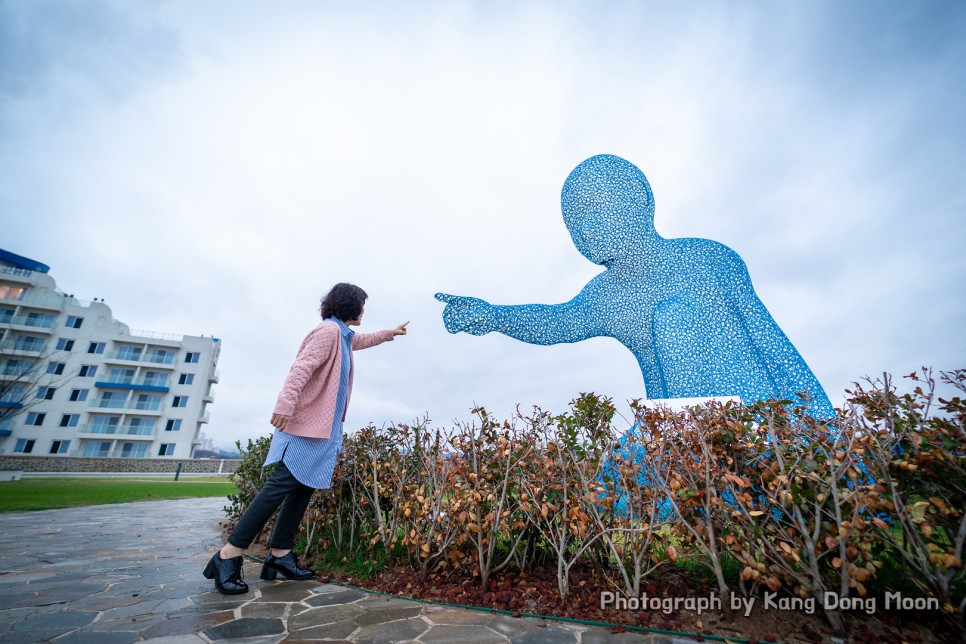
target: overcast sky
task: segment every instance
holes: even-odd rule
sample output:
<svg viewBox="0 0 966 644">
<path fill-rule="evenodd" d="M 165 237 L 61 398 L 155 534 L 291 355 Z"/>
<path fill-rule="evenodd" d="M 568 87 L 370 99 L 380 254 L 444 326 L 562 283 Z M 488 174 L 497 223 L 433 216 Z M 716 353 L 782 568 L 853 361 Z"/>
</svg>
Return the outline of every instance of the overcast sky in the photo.
<svg viewBox="0 0 966 644">
<path fill-rule="evenodd" d="M 595 153 L 617 154 L 643 169 L 655 194 L 657 232 L 666 237 L 705 237 L 727 244 L 745 260 L 758 295 L 838 405 L 851 382 L 868 375 L 966 367 L 964 221 L 966 190 L 966 4 L 957 1 L 699 2 L 163 2 L 0 1 L 0 247 L 48 264 L 60 288 L 83 299 L 102 298 L 131 328 L 221 337 L 220 381 L 206 434 L 221 446 L 267 433 L 274 400 L 303 336 L 317 323 L 318 298 L 339 280 L 360 284 L 370 295 L 362 331 L 389 328 L 411 319 L 410 335 L 358 355 L 348 428 L 428 416 L 439 426 L 469 417 L 474 402 L 506 417 L 517 403 L 559 412 L 581 391 L 612 395 L 626 417 L 628 399 L 646 395 L 633 354 L 611 338 L 543 348 L 497 336 L 448 335 L 434 292 L 477 296 L 499 304 L 564 302 L 601 270 L 576 252 L 560 215 L 560 188 L 574 166 Z"/>
</svg>

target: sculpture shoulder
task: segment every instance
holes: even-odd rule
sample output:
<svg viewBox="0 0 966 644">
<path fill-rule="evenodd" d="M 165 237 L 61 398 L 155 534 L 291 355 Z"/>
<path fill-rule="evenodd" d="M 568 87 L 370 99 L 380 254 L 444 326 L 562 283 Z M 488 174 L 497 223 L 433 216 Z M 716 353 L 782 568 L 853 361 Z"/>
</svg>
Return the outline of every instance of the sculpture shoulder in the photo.
<svg viewBox="0 0 966 644">
<path fill-rule="evenodd" d="M 724 244 L 713 240 L 701 238 L 676 238 L 668 241 L 673 253 L 689 264 L 705 266 L 717 270 L 726 270 L 747 273 L 746 265 L 737 252 Z"/>
</svg>

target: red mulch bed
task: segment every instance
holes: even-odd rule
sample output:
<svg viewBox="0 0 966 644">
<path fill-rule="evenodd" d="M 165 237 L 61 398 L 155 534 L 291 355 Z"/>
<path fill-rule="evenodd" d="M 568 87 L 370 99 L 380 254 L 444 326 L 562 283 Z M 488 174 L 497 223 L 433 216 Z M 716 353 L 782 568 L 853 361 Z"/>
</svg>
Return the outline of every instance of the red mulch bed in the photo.
<svg viewBox="0 0 966 644">
<path fill-rule="evenodd" d="M 744 639 L 754 643 L 767 641 L 796 643 L 843 642 L 879 644 L 958 642 L 959 638 L 936 611 L 901 611 L 884 609 L 884 598 L 878 598 L 874 615 L 858 609 L 842 613 L 848 633 L 836 637 L 819 606 L 810 616 L 805 610 L 763 609 L 760 596 L 748 617 L 741 611 L 705 610 L 700 613 L 683 607 L 683 598 L 710 598 L 714 589 L 704 580 L 664 571 L 661 581 L 646 584 L 644 590 L 649 598 L 682 598 L 677 610 L 617 610 L 611 607 L 601 609 L 601 592 L 616 590 L 599 578 L 592 569 L 575 569 L 571 575 L 571 596 L 566 604 L 560 603 L 555 571 L 540 571 L 529 574 L 519 573 L 494 576 L 485 592 L 476 579 L 435 573 L 427 582 L 419 582 L 418 575 L 407 567 L 399 566 L 363 581 L 336 574 L 327 580 L 414 599 L 507 611 L 516 616 L 526 614 L 577 619 L 612 624 L 614 633 L 638 627 L 694 634 L 699 641 L 709 641 L 706 637 Z"/>
</svg>

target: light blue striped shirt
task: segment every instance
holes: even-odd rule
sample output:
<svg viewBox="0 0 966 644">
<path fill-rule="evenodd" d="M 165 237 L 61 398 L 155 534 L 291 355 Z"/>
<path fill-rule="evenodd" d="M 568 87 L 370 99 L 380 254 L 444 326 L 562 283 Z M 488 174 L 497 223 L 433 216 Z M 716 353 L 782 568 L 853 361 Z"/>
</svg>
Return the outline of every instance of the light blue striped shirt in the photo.
<svg viewBox="0 0 966 644">
<path fill-rule="evenodd" d="M 326 439 L 295 436 L 284 432 L 274 431 L 269 451 L 263 467 L 282 461 L 296 479 L 304 485 L 318 489 L 326 489 L 330 488 L 333 471 L 342 446 L 343 428 L 343 418 L 347 403 L 349 379 L 351 364 L 350 360 L 354 333 L 344 322 L 333 316 L 326 320 L 338 323 L 341 333 L 341 353 L 340 376 L 334 417 L 330 437 Z"/>
</svg>

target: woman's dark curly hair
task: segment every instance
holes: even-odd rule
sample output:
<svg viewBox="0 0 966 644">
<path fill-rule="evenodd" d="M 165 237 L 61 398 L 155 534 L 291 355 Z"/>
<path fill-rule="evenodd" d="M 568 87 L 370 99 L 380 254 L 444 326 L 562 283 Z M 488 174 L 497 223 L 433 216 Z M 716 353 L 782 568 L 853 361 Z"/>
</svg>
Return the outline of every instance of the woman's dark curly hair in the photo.
<svg viewBox="0 0 966 644">
<path fill-rule="evenodd" d="M 335 285 L 321 301 L 320 313 L 322 318 L 336 317 L 344 322 L 357 319 L 360 315 L 368 295 L 362 288 L 348 283 L 340 283 Z"/>
</svg>

